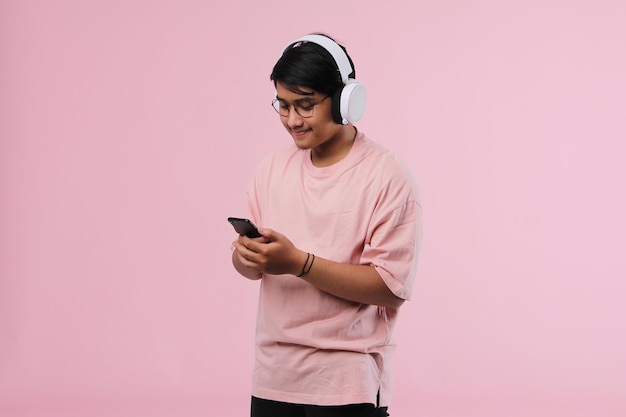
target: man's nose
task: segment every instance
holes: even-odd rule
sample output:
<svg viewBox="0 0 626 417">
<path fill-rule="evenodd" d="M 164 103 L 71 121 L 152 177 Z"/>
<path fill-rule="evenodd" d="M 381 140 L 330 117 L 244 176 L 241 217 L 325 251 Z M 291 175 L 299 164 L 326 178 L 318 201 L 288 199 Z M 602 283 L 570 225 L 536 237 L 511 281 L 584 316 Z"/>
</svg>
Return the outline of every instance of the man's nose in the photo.
<svg viewBox="0 0 626 417">
<path fill-rule="evenodd" d="M 287 122 L 288 126 L 298 126 L 302 124 L 303 120 L 303 118 L 299 115 L 295 109 L 295 106 L 291 106 L 290 110 L 289 108 L 289 113 L 287 117 Z"/>
</svg>

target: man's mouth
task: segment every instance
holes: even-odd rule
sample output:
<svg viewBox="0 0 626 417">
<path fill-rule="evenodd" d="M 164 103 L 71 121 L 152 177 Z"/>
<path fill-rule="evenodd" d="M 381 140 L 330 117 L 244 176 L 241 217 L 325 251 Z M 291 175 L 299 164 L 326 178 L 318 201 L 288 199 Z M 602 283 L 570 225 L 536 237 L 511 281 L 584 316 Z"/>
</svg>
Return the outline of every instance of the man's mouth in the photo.
<svg viewBox="0 0 626 417">
<path fill-rule="evenodd" d="M 310 131 L 308 129 L 302 130 L 293 130 L 292 128 L 291 132 L 295 137 L 299 137 L 303 136 Z"/>
</svg>

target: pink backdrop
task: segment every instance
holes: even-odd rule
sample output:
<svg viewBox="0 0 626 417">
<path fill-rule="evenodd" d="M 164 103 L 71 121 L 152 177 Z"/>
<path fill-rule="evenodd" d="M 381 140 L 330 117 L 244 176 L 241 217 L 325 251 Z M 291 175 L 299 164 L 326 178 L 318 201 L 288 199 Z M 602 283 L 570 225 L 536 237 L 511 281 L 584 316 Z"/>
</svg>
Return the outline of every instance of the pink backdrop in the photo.
<svg viewBox="0 0 626 417">
<path fill-rule="evenodd" d="M 243 190 L 259 157 L 290 141 L 269 105 L 273 92 L 268 73 L 286 42 L 312 31 L 326 31 L 345 43 L 357 64 L 358 78 L 368 86 L 369 105 L 359 129 L 402 155 L 420 184 L 423 199 L 425 240 L 414 299 L 404 307 L 397 337 L 396 389 L 391 410 L 394 417 L 551 416 L 622 416 L 626 414 L 625 197 L 626 107 L 626 3 L 620 0 L 537 1 L 315 1 L 160 1 L 0 0 L 0 417 L 79 416 L 243 416 L 247 415 L 257 284 L 239 278 L 230 265 L 230 244 L 235 236 L 225 217 L 244 213 Z"/>
</svg>

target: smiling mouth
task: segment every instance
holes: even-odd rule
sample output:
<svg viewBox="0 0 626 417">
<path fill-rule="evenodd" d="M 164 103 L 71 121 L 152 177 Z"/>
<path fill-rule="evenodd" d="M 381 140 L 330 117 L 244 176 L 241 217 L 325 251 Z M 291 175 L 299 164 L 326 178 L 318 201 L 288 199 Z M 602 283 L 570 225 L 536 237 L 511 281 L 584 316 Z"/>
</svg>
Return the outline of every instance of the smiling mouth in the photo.
<svg viewBox="0 0 626 417">
<path fill-rule="evenodd" d="M 304 130 L 293 130 L 292 128 L 291 132 L 293 135 L 298 136 L 302 136 L 310 131 L 308 129 Z"/>
</svg>

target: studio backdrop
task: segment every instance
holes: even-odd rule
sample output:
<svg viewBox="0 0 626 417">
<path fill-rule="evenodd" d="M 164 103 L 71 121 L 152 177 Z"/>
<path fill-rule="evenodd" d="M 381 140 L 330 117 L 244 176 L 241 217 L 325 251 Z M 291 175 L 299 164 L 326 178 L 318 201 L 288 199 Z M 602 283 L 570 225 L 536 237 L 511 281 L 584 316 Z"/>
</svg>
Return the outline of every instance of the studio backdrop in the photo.
<svg viewBox="0 0 626 417">
<path fill-rule="evenodd" d="M 275 95 L 268 75 L 286 43 L 300 36 L 321 30 L 346 45 L 368 94 L 368 104 L 358 128 L 400 156 L 419 184 L 423 206 L 424 241 L 412 300 L 403 305 L 396 333 L 395 384 L 390 413 L 396 417 L 489 417 L 622 416 L 626 414 L 626 302 L 626 245 L 626 204 L 624 156 L 626 152 L 626 2 L 609 0 L 341 1 L 92 0 L 0 0 L 0 417 L 88 416 L 244 416 L 248 415 L 258 284 L 240 277 L 230 265 L 231 243 L 236 237 L 226 217 L 245 215 L 245 188 L 260 158 L 292 141 L 269 104 Z"/>
</svg>

